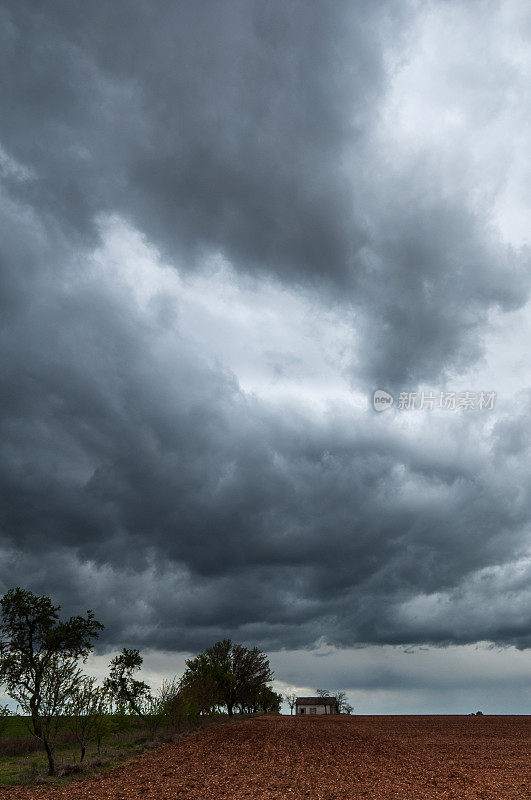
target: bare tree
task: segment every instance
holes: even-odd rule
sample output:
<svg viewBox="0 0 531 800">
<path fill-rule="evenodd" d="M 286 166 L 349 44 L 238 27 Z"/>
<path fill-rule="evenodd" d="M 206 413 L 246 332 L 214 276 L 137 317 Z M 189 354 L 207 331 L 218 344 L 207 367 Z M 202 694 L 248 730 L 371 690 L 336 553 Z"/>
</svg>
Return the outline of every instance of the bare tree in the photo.
<svg viewBox="0 0 531 800">
<path fill-rule="evenodd" d="M 164 679 L 159 690 L 159 698 L 162 704 L 168 704 L 178 695 L 179 689 L 179 679 L 175 676 L 171 679 Z"/>
<path fill-rule="evenodd" d="M 160 706 L 161 712 L 169 723 L 173 725 L 178 721 L 179 717 L 179 681 L 175 675 L 172 679 L 164 679 L 158 693 L 158 701 Z"/>
<path fill-rule="evenodd" d="M 81 672 L 77 665 L 77 660 L 72 659 L 67 661 L 54 655 L 41 674 L 41 682 L 39 696 L 38 727 L 35 726 L 32 711 L 33 692 L 21 684 L 11 689 L 10 696 L 17 701 L 25 717 L 25 723 L 34 737 L 41 741 L 46 752 L 48 763 L 48 775 L 55 775 L 55 749 L 58 733 L 67 718 L 66 714 L 72 695 L 81 679 Z"/>
<path fill-rule="evenodd" d="M 288 704 L 290 708 L 290 715 L 292 715 L 296 704 L 297 695 L 293 692 L 291 692 L 284 695 L 284 699 Z"/>
<path fill-rule="evenodd" d="M 154 739 L 157 729 L 162 726 L 165 716 L 165 709 L 162 701 L 160 695 L 156 697 L 150 696 L 143 701 L 142 708 L 145 723 L 146 723 L 149 729 L 152 741 Z"/>
<path fill-rule="evenodd" d="M 336 697 L 338 709 L 338 713 L 342 713 L 344 709 L 344 705 L 347 703 L 347 699 L 346 692 L 344 691 L 340 691 L 336 693 Z"/>
<path fill-rule="evenodd" d="M 338 691 L 336 695 L 337 704 L 339 713 L 345 713 L 349 714 L 353 711 L 353 707 L 348 703 L 347 695 L 345 691 Z"/>
<path fill-rule="evenodd" d="M 101 745 L 103 717 L 107 710 L 107 696 L 103 689 L 97 686 L 95 678 L 91 677 L 83 677 L 79 682 L 72 693 L 68 702 L 66 712 L 70 718 L 72 730 L 80 748 L 80 763 L 85 757 L 87 743 L 93 739 L 98 739 L 98 752 Z"/>
<path fill-rule="evenodd" d="M 317 695 L 324 699 L 330 697 L 330 693 L 329 690 L 323 689 L 316 689 Z M 327 705 L 324 701 L 325 715 L 328 713 L 327 710 Z"/>
</svg>

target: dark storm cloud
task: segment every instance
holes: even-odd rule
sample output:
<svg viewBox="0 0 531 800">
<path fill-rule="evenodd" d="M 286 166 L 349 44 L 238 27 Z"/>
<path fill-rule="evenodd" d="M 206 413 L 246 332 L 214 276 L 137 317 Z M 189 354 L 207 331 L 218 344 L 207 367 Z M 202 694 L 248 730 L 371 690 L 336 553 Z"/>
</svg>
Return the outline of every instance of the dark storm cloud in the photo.
<svg viewBox="0 0 531 800">
<path fill-rule="evenodd" d="M 38 180 L 21 183 L 18 194 L 57 219 L 69 235 L 88 242 L 96 238 L 95 216 L 109 210 L 127 216 L 185 270 L 207 253 L 221 251 L 240 271 L 278 276 L 283 281 L 336 293 L 355 306 L 367 349 L 352 380 L 391 385 L 431 378 L 455 363 L 465 365 L 479 355 L 478 325 L 491 307 L 511 308 L 523 301 L 528 285 L 517 255 L 489 240 L 482 215 L 473 209 L 465 187 L 449 195 L 440 172 L 420 160 L 400 178 L 389 167 L 393 154 L 378 147 L 374 135 L 381 106 L 389 85 L 384 59 L 385 48 L 401 46 L 412 10 L 403 2 L 352 3 L 283 2 L 105 3 L 13 3 L 4 12 L 1 82 L 3 101 L 8 111 L 1 138 L 8 153 L 36 170 Z"/>
<path fill-rule="evenodd" d="M 521 306 L 528 294 L 529 255 L 499 242 L 492 231 L 489 218 L 483 219 L 468 208 L 465 193 L 458 190 L 451 199 L 441 197 L 436 185 L 426 198 L 426 185 L 421 184 L 412 191 L 409 176 L 392 183 L 387 189 L 394 200 L 394 207 L 374 215 L 371 243 L 362 254 L 368 266 L 366 282 L 363 288 L 366 314 L 365 357 L 365 375 L 374 378 L 375 384 L 401 389 L 416 385 L 417 380 L 433 381 L 449 372 L 462 370 L 482 355 L 481 335 L 489 310 L 497 307 L 507 312 Z"/>
<path fill-rule="evenodd" d="M 159 346 L 164 330 L 156 314 L 143 314 L 121 287 L 92 276 L 89 260 L 73 270 L 56 242 L 55 282 L 43 269 L 25 296 L 28 301 L 4 333 L 1 482 L 3 547 L 2 587 L 18 582 L 51 594 L 71 610 L 93 605 L 106 624 L 105 642 L 193 650 L 224 634 L 272 648 L 306 646 L 320 636 L 341 647 L 358 643 L 465 642 L 487 638 L 527 645 L 531 621 L 525 614 L 516 619 L 504 602 L 476 608 L 497 581 L 487 570 L 510 566 L 524 551 L 530 499 L 510 477 L 501 481 L 475 451 L 474 423 L 453 422 L 439 434 L 460 441 L 460 460 L 441 452 L 438 440 L 423 443 L 382 426 L 374 415 L 337 414 L 316 424 L 287 411 L 281 418 L 241 391 L 234 377 L 213 367 L 176 334 L 169 352 Z M 27 261 L 39 261 L 38 245 L 27 236 L 23 250 Z M 501 430 L 493 430 L 494 455 Z M 501 584 L 513 589 L 514 576 Z"/>
<path fill-rule="evenodd" d="M 142 314 L 125 291 L 92 275 L 90 256 L 99 239 L 98 218 L 107 213 L 119 213 L 153 241 L 176 268 L 193 271 L 203 256 L 219 251 L 241 274 L 274 278 L 356 312 L 360 341 L 354 384 L 414 382 L 470 362 L 479 355 L 479 325 L 493 306 L 511 310 L 524 300 L 527 286 L 520 257 L 498 243 L 460 185 L 450 194 L 428 166 L 392 175 L 373 135 L 388 80 L 382 52 L 407 29 L 407 8 L 400 3 L 47 3 L 16 2 L 3 11 L 0 82 L 7 109 L 0 141 L 6 155 L 1 206 L 2 324 L 2 440 L 0 479 L 3 548 L 2 589 L 17 582 L 52 595 L 69 609 L 93 606 L 106 625 L 106 643 L 193 650 L 225 634 L 269 647 L 306 646 L 322 636 L 333 644 L 474 641 L 481 637 L 528 646 L 531 619 L 502 600 L 488 611 L 482 602 L 502 569 L 501 586 L 513 587 L 512 564 L 523 555 L 530 502 L 498 443 L 502 427 L 488 440 L 502 465 L 496 473 L 474 453 L 474 423 L 441 427 L 439 441 L 430 444 L 381 427 L 374 417 L 341 412 L 316 424 L 290 411 L 280 415 L 240 389 L 237 380 L 176 333 L 170 353 L 158 345 L 164 334 L 164 315 Z M 439 442 L 458 441 L 460 457 L 444 456 Z"/>
<path fill-rule="evenodd" d="M 8 15 L 5 30 L 3 89 L 13 112 L 4 131 L 4 145 L 22 161 L 39 167 L 40 184 L 33 188 L 35 198 L 83 234 L 91 230 L 94 213 L 108 207 L 130 213 L 143 229 L 174 252 L 191 255 L 218 248 L 246 269 L 270 270 L 290 280 L 314 274 L 344 281 L 348 276 L 349 257 L 363 238 L 351 213 L 351 188 L 338 163 L 343 142 L 360 136 L 373 113 L 372 100 L 382 84 L 381 46 L 374 23 L 383 5 L 359 2 L 351 15 L 348 4 L 338 3 L 326 9 L 320 3 L 126 3 L 81 5 L 61 2 L 49 4 L 44 14 L 39 4 L 15 4 Z"/>
</svg>

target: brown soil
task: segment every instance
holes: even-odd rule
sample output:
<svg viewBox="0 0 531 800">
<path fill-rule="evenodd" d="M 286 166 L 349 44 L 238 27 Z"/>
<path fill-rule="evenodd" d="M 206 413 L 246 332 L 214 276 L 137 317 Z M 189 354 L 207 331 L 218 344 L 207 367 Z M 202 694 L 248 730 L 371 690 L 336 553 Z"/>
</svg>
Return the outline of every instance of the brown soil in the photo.
<svg viewBox="0 0 531 800">
<path fill-rule="evenodd" d="M 70 800 L 218 800 L 225 798 L 315 800 L 385 800 L 436 800 L 440 798 L 518 800 L 531 797 L 531 717 L 458 716 L 362 717 L 295 718 L 268 716 L 215 727 L 161 747 L 128 764 L 115 768 L 99 779 L 84 780 L 64 787 L 20 787 L 0 788 L 0 800 L 39 800 L 43 798 L 62 798 Z"/>
</svg>

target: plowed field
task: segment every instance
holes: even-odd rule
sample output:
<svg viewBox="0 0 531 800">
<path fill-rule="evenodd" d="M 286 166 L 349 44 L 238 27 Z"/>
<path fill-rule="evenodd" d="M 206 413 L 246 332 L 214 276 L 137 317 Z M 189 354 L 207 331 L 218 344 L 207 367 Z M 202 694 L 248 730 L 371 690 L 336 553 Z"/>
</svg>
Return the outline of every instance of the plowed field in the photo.
<svg viewBox="0 0 531 800">
<path fill-rule="evenodd" d="M 99 779 L 87 780 L 63 787 L 0 788 L 0 798 L 15 800 L 62 798 L 72 800 L 219 800 L 223 798 L 248 798 L 254 800 L 280 798 L 321 800 L 346 799 L 382 800 L 390 798 L 404 800 L 451 798 L 462 800 L 473 798 L 508 800 L 531 798 L 531 717 L 355 717 L 261 717 L 216 727 L 164 746 L 128 764 L 116 768 Z"/>
</svg>

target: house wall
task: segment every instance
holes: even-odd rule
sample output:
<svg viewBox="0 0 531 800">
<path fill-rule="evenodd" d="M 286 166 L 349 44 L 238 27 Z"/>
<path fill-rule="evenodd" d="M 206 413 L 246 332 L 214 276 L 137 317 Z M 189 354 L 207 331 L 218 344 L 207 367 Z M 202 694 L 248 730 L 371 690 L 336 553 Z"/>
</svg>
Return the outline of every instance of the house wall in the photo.
<svg viewBox="0 0 531 800">
<path fill-rule="evenodd" d="M 304 714 L 309 716 L 312 712 L 312 715 L 318 714 L 316 715 L 335 713 L 334 709 L 330 707 L 327 708 L 325 705 L 310 705 L 312 706 L 298 705 L 297 708 L 297 713 L 300 714 L 303 707 L 305 709 Z"/>
</svg>

